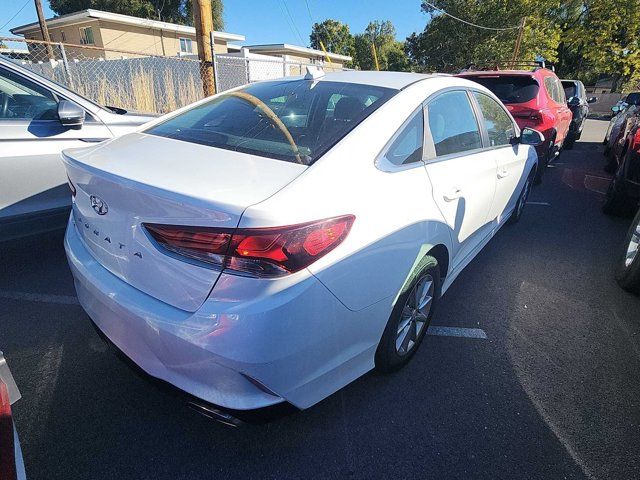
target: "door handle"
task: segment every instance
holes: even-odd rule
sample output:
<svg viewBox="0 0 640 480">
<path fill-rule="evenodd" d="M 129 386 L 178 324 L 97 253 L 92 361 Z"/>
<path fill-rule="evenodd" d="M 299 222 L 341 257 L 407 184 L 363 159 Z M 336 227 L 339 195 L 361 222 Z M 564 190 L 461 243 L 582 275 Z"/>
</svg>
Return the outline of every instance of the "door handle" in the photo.
<svg viewBox="0 0 640 480">
<path fill-rule="evenodd" d="M 500 179 L 507 177 L 509 174 L 509 173 L 505 168 L 497 173 L 497 177 Z"/>
<path fill-rule="evenodd" d="M 445 201 L 450 202 L 459 198 L 462 196 L 462 190 L 458 188 L 456 188 L 451 191 L 447 193 L 444 194 L 443 197 Z"/>
</svg>

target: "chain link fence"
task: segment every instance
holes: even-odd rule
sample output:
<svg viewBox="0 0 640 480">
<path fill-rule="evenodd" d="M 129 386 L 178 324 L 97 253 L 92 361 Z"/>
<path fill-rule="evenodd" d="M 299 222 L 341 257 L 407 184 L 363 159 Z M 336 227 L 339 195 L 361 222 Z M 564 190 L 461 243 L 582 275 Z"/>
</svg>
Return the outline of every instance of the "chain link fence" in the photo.
<svg viewBox="0 0 640 480">
<path fill-rule="evenodd" d="M 23 46 L 0 51 L 0 55 L 66 87 L 102 105 L 107 105 L 140 112 L 166 113 L 203 98 L 204 94 L 201 72 L 201 62 L 194 56 L 161 56 L 147 53 L 103 48 L 85 45 L 47 42 L 17 38 L 0 37 L 2 43 Z M 238 54 L 214 55 L 214 71 L 216 88 L 219 92 L 252 82 L 304 74 L 309 63 L 287 61 L 286 59 L 242 52 Z M 325 71 L 339 70 L 330 65 L 324 65 Z"/>
</svg>

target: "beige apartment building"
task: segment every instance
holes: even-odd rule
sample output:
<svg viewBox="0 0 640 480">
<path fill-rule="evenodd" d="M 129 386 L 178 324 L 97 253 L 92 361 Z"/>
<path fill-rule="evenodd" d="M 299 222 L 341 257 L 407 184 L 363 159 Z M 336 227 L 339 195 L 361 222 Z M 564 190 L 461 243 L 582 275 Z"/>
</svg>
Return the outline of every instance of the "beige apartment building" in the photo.
<svg viewBox="0 0 640 480">
<path fill-rule="evenodd" d="M 88 9 L 46 20 L 51 40 L 55 42 L 101 48 L 107 50 L 66 47 L 68 57 L 79 56 L 97 58 L 112 59 L 135 55 L 112 51 L 108 49 L 137 52 L 141 55 L 161 55 L 166 56 L 197 55 L 197 46 L 194 27 L 135 17 L 92 9 Z M 214 32 L 215 53 L 223 54 L 228 52 L 228 42 L 245 41 L 244 35 L 223 32 Z M 23 35 L 26 39 L 43 40 L 38 22 L 11 28 L 12 34 Z M 43 50 L 36 44 L 29 44 L 29 50 L 33 52 Z"/>
<path fill-rule="evenodd" d="M 299 62 L 307 64 L 318 64 L 322 65 L 326 68 L 340 69 L 344 67 L 346 63 L 351 61 L 352 57 L 329 52 L 326 53 L 320 50 L 288 44 L 261 44 L 259 45 L 251 45 L 244 47 L 250 51 L 250 52 L 265 55 L 284 58 L 287 62 Z"/>
</svg>

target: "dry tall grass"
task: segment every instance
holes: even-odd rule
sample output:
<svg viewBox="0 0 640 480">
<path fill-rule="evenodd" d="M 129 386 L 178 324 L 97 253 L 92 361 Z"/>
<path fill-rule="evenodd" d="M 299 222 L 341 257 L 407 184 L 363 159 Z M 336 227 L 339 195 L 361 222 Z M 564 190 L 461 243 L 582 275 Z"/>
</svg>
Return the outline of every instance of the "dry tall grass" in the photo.
<svg viewBox="0 0 640 480">
<path fill-rule="evenodd" d="M 75 87 L 78 92 L 102 105 L 108 105 L 141 112 L 156 113 L 166 113 L 203 98 L 200 76 L 196 74 L 186 73 L 181 79 L 175 79 L 171 69 L 165 69 L 162 73 L 145 71 L 141 68 L 131 74 L 130 83 L 104 74 L 90 82 L 80 83 Z"/>
</svg>

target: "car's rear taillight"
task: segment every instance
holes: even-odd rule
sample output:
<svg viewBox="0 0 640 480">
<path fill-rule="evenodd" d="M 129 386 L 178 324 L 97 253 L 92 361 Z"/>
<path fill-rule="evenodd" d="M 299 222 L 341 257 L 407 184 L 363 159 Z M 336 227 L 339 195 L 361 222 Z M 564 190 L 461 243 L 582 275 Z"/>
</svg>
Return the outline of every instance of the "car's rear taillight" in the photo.
<svg viewBox="0 0 640 480">
<path fill-rule="evenodd" d="M 75 197 L 76 195 L 76 189 L 69 176 L 67 176 L 68 184 L 69 187 L 71 191 L 72 197 Z"/>
<path fill-rule="evenodd" d="M 216 267 L 228 269 L 241 274 L 259 277 L 272 277 L 284 275 L 302 270 L 340 244 L 347 236 L 355 218 L 352 214 L 303 224 L 280 227 L 235 229 L 152 224 L 144 224 L 145 228 L 160 245 L 171 252 L 207 263 Z"/>
<path fill-rule="evenodd" d="M 15 458 L 14 437 L 13 423 L 9 395 L 7 385 L 0 379 L 0 479 L 14 480 L 17 478 L 17 474 Z"/>
</svg>

